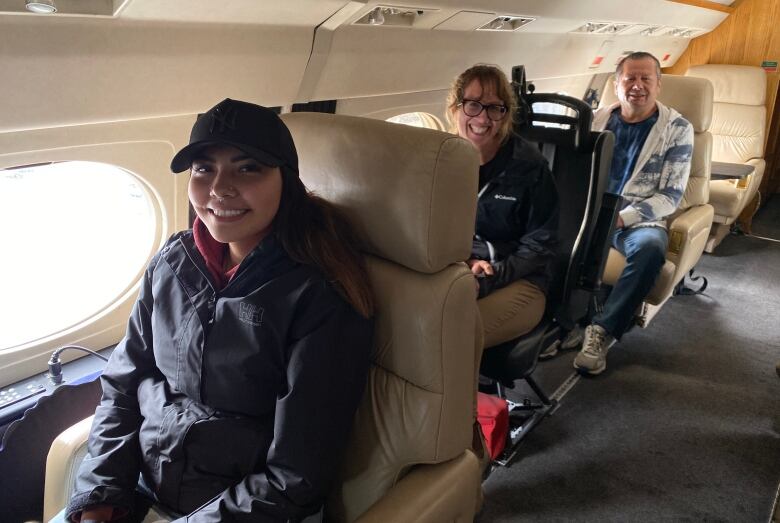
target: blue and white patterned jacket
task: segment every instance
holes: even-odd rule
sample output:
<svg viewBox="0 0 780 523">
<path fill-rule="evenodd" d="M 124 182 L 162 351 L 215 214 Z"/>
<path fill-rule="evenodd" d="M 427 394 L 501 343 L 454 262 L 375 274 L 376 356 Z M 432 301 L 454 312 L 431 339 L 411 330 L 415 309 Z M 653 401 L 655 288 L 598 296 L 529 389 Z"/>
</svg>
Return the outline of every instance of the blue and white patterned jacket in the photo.
<svg viewBox="0 0 780 523">
<path fill-rule="evenodd" d="M 694 131 L 692 125 L 677 111 L 656 101 L 658 112 L 658 119 L 649 134 L 641 151 L 633 172 L 623 189 L 622 196 L 630 203 L 619 213 L 626 227 L 653 226 L 666 227 L 665 218 L 674 212 L 682 199 L 690 173 Z M 592 127 L 593 131 L 604 131 L 612 111 L 619 107 L 619 102 L 595 111 Z"/>
</svg>

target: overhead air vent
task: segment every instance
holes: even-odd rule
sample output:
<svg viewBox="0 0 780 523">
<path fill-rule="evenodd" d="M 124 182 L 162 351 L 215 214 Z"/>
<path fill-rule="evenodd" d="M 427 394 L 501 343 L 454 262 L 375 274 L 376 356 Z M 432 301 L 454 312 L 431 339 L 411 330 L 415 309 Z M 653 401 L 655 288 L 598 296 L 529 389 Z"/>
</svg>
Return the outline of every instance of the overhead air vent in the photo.
<svg viewBox="0 0 780 523">
<path fill-rule="evenodd" d="M 622 33 L 626 31 L 632 27 L 632 24 L 624 23 L 613 23 L 604 28 L 599 32 L 602 34 L 615 34 Z"/>
<path fill-rule="evenodd" d="M 703 34 L 706 30 L 695 28 L 678 27 L 670 26 L 637 24 L 623 34 L 634 34 L 642 36 L 670 36 L 690 38 Z"/>
<path fill-rule="evenodd" d="M 664 26 L 651 25 L 643 28 L 639 33 L 642 36 L 653 36 L 660 35 L 665 28 Z"/>
<path fill-rule="evenodd" d="M 638 35 L 645 36 L 658 35 L 665 26 L 658 25 L 638 24 L 632 24 L 629 28 L 622 32 L 623 35 Z"/>
<path fill-rule="evenodd" d="M 477 28 L 477 30 L 484 31 L 514 31 L 534 21 L 536 18 L 521 16 L 515 16 L 505 15 L 503 16 L 498 16 L 487 23 Z"/>
<path fill-rule="evenodd" d="M 662 34 L 669 36 L 674 36 L 678 37 L 691 38 L 700 34 L 704 32 L 703 30 L 699 29 L 680 27 L 667 27 Z"/>
<path fill-rule="evenodd" d="M 420 19 L 434 10 L 427 8 L 393 7 L 395 6 L 377 6 L 352 23 L 360 25 L 391 26 L 398 27 L 413 27 L 419 23 Z"/>
<path fill-rule="evenodd" d="M 609 25 L 609 22 L 586 22 L 585 24 L 579 27 L 571 32 L 578 33 L 597 33 Z"/>
<path fill-rule="evenodd" d="M 573 33 L 596 34 L 601 34 L 599 35 L 607 34 L 611 35 L 616 34 L 622 34 L 628 32 L 634 27 L 635 24 L 619 22 L 587 22 L 573 31 Z"/>
</svg>

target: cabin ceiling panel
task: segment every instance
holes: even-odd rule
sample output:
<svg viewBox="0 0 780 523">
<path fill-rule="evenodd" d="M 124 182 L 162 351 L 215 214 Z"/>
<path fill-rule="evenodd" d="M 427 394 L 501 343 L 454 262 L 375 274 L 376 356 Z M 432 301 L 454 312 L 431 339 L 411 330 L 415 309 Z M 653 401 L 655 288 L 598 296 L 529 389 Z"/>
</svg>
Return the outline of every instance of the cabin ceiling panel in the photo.
<svg viewBox="0 0 780 523">
<path fill-rule="evenodd" d="M 429 10 L 413 25 L 420 29 L 432 28 L 461 13 L 474 19 L 474 30 L 483 19 L 471 13 L 482 13 L 488 15 L 513 15 L 534 17 L 535 21 L 521 28 L 520 32 L 570 32 L 588 21 L 607 21 L 663 25 L 683 25 L 708 30 L 712 29 L 725 19 L 725 13 L 662 0 L 643 0 L 639 3 L 622 0 L 559 0 L 551 1 L 529 0 L 424 0 L 408 2 L 379 1 L 371 0 L 348 23 L 353 22 L 363 17 L 378 5 L 415 7 Z M 373 29 L 385 29 L 379 26 Z"/>
<path fill-rule="evenodd" d="M 120 9 L 118 14 L 119 18 L 181 22 L 256 24 L 269 25 L 316 26 L 350 2 L 346 0 L 290 0 L 280 1 L 258 0 L 231 0 L 227 2 L 210 0 L 128 0 Z"/>
<path fill-rule="evenodd" d="M 552 1 L 530 0 L 417 0 L 400 2 L 376 0 L 234 0 L 227 2 L 204 0 L 56 0 L 60 12 L 52 18 L 72 16 L 114 16 L 126 20 L 156 21 L 194 23 L 305 26 L 314 28 L 341 10 L 362 10 L 359 18 L 378 5 L 417 7 L 427 11 L 419 27 L 430 28 L 463 11 L 489 13 L 497 15 L 528 15 L 539 19 L 528 26 L 534 31 L 550 30 L 550 21 L 557 20 L 556 31 L 566 32 L 574 29 L 585 21 L 600 20 L 656 24 L 674 24 L 684 19 L 686 25 L 708 30 L 717 26 L 726 15 L 709 9 L 663 0 L 644 0 L 640 2 L 627 2 L 623 0 L 558 0 Z M 38 18 L 42 16 L 26 12 L 23 0 L 0 0 L 0 16 L 8 13 Z"/>
<path fill-rule="evenodd" d="M 476 32 L 467 33 L 444 31 L 434 39 L 427 37 L 425 31 L 384 28 L 382 39 L 377 37 L 377 32 L 368 27 L 352 26 L 338 29 L 334 34 L 327 60 L 317 83 L 311 93 L 311 100 L 369 96 L 380 93 L 387 94 L 446 89 L 456 75 L 469 65 L 480 62 L 497 64 L 509 72 L 512 66 L 523 64 L 530 79 L 554 78 L 565 76 L 589 75 L 614 71 L 614 65 L 625 52 L 644 50 L 651 52 L 662 58 L 669 55 L 665 63 L 672 64 L 687 47 L 690 40 L 678 37 L 602 36 L 571 34 L 540 34 L 519 32 L 507 34 Z M 600 53 L 604 53 L 603 61 L 596 67 L 591 67 L 593 60 Z M 606 41 L 613 42 L 605 49 L 601 46 Z M 398 60 L 397 56 L 404 56 L 403 62 Z"/>
<path fill-rule="evenodd" d="M 229 30 L 211 25 L 171 25 L 154 23 L 127 23 L 114 20 L 109 25 L 97 20 L 61 19 L 31 20 L 28 16 L 0 19 L 1 46 L 0 60 L 6 73 L 0 83 L 0 98 L 7 109 L 0 120 L 0 131 L 18 130 L 201 112 L 227 96 L 273 105 L 282 105 L 294 102 L 310 54 L 312 38 L 312 30 L 304 27 L 264 27 L 262 32 L 251 26 L 235 26 Z"/>
</svg>

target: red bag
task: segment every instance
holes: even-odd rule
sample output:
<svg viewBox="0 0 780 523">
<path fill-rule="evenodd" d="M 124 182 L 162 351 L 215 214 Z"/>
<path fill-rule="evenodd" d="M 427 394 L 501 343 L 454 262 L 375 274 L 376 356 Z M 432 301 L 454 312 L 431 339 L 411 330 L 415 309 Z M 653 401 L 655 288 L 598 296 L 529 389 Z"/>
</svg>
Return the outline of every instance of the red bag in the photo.
<svg viewBox="0 0 780 523">
<path fill-rule="evenodd" d="M 496 459 L 504 449 L 508 435 L 509 425 L 509 415 L 507 402 L 503 399 L 496 396 L 478 392 L 477 419 L 480 425 L 485 441 L 486 447 L 491 459 Z"/>
</svg>

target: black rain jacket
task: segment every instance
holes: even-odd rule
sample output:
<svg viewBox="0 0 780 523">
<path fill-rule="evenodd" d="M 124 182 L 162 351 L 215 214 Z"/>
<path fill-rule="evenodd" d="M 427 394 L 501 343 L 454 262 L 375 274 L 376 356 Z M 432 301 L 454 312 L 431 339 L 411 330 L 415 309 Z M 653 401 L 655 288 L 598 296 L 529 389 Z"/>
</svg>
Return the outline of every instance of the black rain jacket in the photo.
<svg viewBox="0 0 780 523">
<path fill-rule="evenodd" d="M 514 134 L 499 150 L 495 157 L 480 168 L 479 192 L 475 230 L 471 258 L 489 261 L 494 268 L 494 275 L 478 278 L 480 298 L 519 279 L 525 279 L 537 286 L 546 294 L 551 279 L 557 241 L 558 215 L 558 195 L 547 161 L 534 145 Z"/>
<path fill-rule="evenodd" d="M 250 521 L 257 522 L 295 521 L 321 508 L 335 475 L 367 377 L 372 324 L 355 312 L 316 269 L 292 262 L 271 235 L 244 260 L 227 286 L 216 292 L 205 262 L 195 245 L 191 230 L 174 235 L 149 264 L 124 338 L 116 348 L 102 376 L 103 397 L 97 409 L 89 440 L 88 453 L 79 470 L 75 493 L 66 509 L 68 516 L 89 506 L 108 504 L 132 512 L 139 473 L 163 505 L 187 515 L 187 521 L 208 522 Z"/>
</svg>

